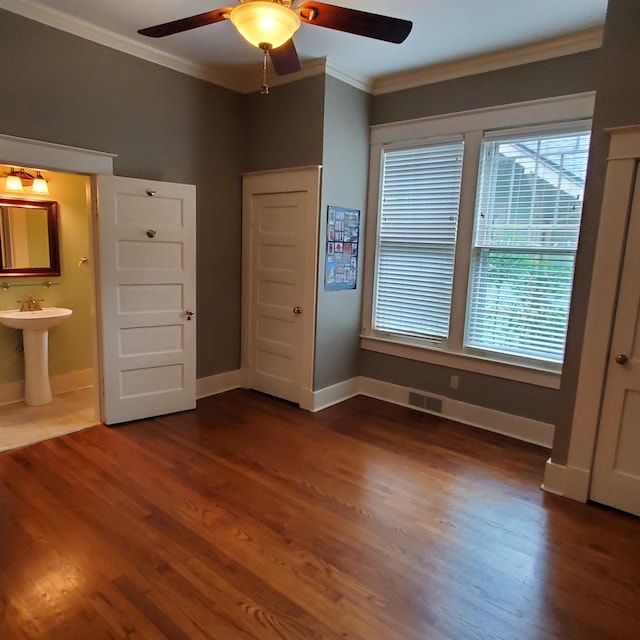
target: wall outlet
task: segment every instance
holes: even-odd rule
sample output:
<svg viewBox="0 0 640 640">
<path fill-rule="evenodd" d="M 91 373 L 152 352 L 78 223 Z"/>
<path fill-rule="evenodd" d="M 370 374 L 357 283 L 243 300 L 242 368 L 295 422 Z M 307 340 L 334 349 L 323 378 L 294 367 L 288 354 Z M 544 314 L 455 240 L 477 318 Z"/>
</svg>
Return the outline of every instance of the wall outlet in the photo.
<svg viewBox="0 0 640 640">
<path fill-rule="evenodd" d="M 452 375 L 450 379 L 450 388 L 456 391 L 459 387 L 459 376 L 455 375 Z"/>
</svg>

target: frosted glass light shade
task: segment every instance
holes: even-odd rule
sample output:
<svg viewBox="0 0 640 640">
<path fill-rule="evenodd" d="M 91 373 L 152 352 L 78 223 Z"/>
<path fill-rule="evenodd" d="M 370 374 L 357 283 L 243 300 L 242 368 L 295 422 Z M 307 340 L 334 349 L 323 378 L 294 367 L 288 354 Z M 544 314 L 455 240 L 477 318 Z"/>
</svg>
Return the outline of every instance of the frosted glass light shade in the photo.
<svg viewBox="0 0 640 640">
<path fill-rule="evenodd" d="M 36 178 L 33 181 L 32 188 L 32 192 L 37 194 L 50 195 L 50 191 L 49 190 L 47 181 L 44 179 L 40 173 L 38 173 Z"/>
<path fill-rule="evenodd" d="M 8 175 L 6 178 L 6 182 L 5 187 L 6 191 L 23 192 L 24 190 L 21 179 L 20 179 L 19 175 Z"/>
<path fill-rule="evenodd" d="M 243 38 L 258 49 L 262 44 L 266 44 L 275 49 L 281 46 L 291 38 L 300 25 L 300 18 L 293 10 L 275 2 L 257 0 L 236 5 L 231 11 L 229 18 Z"/>
</svg>

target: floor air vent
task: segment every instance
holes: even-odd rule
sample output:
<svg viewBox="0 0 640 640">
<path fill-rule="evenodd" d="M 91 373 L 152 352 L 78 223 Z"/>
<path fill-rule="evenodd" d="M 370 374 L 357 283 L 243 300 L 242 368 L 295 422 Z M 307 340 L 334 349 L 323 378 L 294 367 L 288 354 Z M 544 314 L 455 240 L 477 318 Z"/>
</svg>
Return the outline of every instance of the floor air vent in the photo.
<svg viewBox="0 0 640 640">
<path fill-rule="evenodd" d="M 437 413 L 442 413 L 442 399 L 413 392 L 409 392 L 409 405 L 432 412 Z"/>
</svg>

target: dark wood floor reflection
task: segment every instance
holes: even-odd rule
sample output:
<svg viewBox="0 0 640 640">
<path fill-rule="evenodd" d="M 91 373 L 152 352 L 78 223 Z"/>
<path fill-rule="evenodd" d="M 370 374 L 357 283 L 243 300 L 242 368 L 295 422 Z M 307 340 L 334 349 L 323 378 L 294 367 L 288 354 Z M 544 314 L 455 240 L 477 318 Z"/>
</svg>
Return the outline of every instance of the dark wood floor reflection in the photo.
<svg viewBox="0 0 640 640">
<path fill-rule="evenodd" d="M 253 392 L 238 390 L 200 401 L 196 411 L 133 423 L 112 430 L 101 426 L 0 455 L 0 639 L 45 638 L 49 640 L 151 639 L 290 640 L 588 639 L 639 638 L 640 620 L 640 519 L 544 494 L 539 489 L 547 451 L 361 396 L 314 415 Z"/>
</svg>

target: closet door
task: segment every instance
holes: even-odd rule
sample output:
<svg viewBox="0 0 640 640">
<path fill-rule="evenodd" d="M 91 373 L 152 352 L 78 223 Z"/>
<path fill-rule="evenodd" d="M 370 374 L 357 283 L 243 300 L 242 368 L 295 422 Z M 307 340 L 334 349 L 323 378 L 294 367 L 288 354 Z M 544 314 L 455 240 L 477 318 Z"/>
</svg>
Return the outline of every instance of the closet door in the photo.
<svg viewBox="0 0 640 640">
<path fill-rule="evenodd" d="M 109 176 L 96 176 L 99 244 L 99 267 L 102 379 L 102 418 L 107 425 L 195 408 L 196 354 L 196 275 L 195 186 Z"/>
<path fill-rule="evenodd" d="M 592 478 L 590 498 L 594 500 L 640 516 L 640 401 L 640 186 L 636 186 L 630 217 L 610 352 Z M 636 185 L 640 185 L 640 169 L 636 177 Z"/>
<path fill-rule="evenodd" d="M 312 397 L 314 350 L 317 237 L 318 231 L 320 168 L 313 167 L 245 175 L 243 181 L 243 365 L 248 387 L 297 403 L 304 407 L 307 399 Z"/>
</svg>

